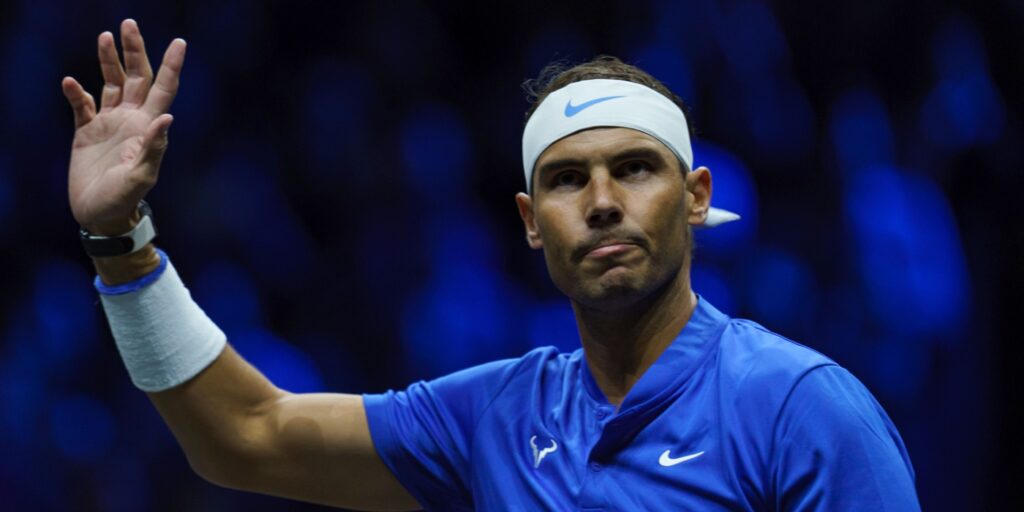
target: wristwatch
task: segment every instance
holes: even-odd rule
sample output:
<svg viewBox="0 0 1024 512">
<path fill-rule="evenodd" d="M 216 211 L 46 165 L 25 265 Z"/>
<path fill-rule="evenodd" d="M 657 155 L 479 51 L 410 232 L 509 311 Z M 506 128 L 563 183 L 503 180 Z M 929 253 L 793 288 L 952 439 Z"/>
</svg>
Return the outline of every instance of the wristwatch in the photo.
<svg viewBox="0 0 1024 512">
<path fill-rule="evenodd" d="M 157 233 L 152 217 L 152 210 L 146 201 L 141 200 L 138 207 L 142 220 L 130 231 L 118 236 L 102 236 L 93 234 L 82 227 L 80 231 L 80 239 L 87 254 L 92 257 L 108 257 L 124 255 L 138 251 L 153 239 Z"/>
</svg>

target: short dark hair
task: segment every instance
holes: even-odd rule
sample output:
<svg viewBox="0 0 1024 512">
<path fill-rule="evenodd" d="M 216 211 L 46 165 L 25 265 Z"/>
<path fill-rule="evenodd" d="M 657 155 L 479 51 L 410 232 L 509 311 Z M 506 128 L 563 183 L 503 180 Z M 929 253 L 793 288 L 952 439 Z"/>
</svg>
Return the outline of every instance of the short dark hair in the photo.
<svg viewBox="0 0 1024 512">
<path fill-rule="evenodd" d="M 648 87 L 658 92 L 679 106 L 687 120 L 691 135 L 693 131 L 689 116 L 689 108 L 682 100 L 660 81 L 638 67 L 624 62 L 616 57 L 608 55 L 600 55 L 589 61 L 573 65 L 565 60 L 551 62 L 541 70 L 537 78 L 526 80 L 522 85 L 530 105 L 525 115 L 526 122 L 543 100 L 551 93 L 572 83 L 592 79 L 613 79 L 634 82 Z"/>
</svg>

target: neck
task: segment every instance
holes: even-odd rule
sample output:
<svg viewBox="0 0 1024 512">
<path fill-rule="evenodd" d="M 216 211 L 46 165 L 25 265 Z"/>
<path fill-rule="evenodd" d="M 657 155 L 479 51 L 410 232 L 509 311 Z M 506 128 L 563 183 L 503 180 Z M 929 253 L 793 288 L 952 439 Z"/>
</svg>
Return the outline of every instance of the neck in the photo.
<svg viewBox="0 0 1024 512">
<path fill-rule="evenodd" d="M 618 407 L 632 387 L 680 333 L 696 307 L 697 300 L 691 289 L 688 269 L 684 269 L 658 292 L 637 302 L 613 311 L 591 309 L 574 302 L 573 306 L 588 366 L 597 384 L 609 402 Z"/>
</svg>

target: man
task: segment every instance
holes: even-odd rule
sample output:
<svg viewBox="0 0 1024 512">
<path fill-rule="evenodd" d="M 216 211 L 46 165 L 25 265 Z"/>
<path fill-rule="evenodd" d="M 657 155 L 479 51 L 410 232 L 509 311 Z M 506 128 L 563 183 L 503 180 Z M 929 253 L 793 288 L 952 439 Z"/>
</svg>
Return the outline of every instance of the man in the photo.
<svg viewBox="0 0 1024 512">
<path fill-rule="evenodd" d="M 73 78 L 64 78 L 63 89 L 75 113 L 76 131 L 69 176 L 70 204 L 98 273 L 97 285 L 116 341 L 134 383 L 148 393 L 199 475 L 219 485 L 318 503 L 361 509 L 520 510 L 918 510 L 909 457 L 894 426 L 872 396 L 854 377 L 826 357 L 745 320 L 730 319 L 692 291 L 689 278 L 693 226 L 712 226 L 737 217 L 711 207 L 711 171 L 693 166 L 686 118 L 672 93 L 643 71 L 606 57 L 563 71 L 542 84 L 523 136 L 523 150 L 527 192 L 515 196 L 530 247 L 543 250 L 553 283 L 572 301 L 583 349 L 565 355 L 549 347 L 380 395 L 292 394 L 277 388 L 237 354 L 189 296 L 165 253 L 152 247 L 153 221 L 142 198 L 154 186 L 172 118 L 168 113 L 184 60 L 185 41 L 172 41 L 154 81 L 137 24 L 129 19 L 120 26 L 125 56 L 122 67 L 109 32 L 99 35 L 99 55 L 105 83 L 98 113 L 94 101 Z"/>
</svg>

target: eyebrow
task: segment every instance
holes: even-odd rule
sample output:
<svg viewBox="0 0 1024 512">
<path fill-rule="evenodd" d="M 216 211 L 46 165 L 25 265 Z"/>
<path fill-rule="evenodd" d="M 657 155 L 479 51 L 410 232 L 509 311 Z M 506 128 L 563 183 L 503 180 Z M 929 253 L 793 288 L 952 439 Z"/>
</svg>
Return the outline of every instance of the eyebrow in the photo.
<svg viewBox="0 0 1024 512">
<path fill-rule="evenodd" d="M 650 160 L 662 165 L 666 164 L 665 158 L 663 157 L 661 153 L 651 148 L 631 148 L 617 154 L 612 158 L 612 162 L 616 163 L 620 163 L 627 160 L 640 159 Z"/>
<path fill-rule="evenodd" d="M 657 151 L 651 148 L 638 147 L 627 149 L 612 156 L 611 161 L 614 165 L 627 160 L 640 159 L 645 159 L 653 161 L 660 165 L 666 165 L 665 158 Z M 537 170 L 538 178 L 542 179 L 546 175 L 557 170 L 570 167 L 586 167 L 586 161 L 582 159 L 570 157 L 551 161 L 544 164 Z"/>
</svg>

